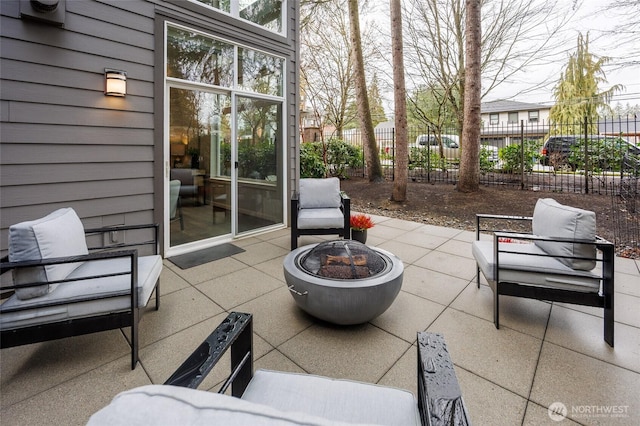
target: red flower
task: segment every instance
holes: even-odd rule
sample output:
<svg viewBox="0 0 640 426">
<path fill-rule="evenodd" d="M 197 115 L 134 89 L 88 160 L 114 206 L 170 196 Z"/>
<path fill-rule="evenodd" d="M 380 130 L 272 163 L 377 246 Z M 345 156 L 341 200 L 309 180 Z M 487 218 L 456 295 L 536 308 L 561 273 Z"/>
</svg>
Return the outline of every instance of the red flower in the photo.
<svg viewBox="0 0 640 426">
<path fill-rule="evenodd" d="M 350 225 L 351 229 L 356 230 L 362 231 L 373 227 L 374 223 L 370 216 L 363 214 L 356 214 L 350 216 Z"/>
</svg>

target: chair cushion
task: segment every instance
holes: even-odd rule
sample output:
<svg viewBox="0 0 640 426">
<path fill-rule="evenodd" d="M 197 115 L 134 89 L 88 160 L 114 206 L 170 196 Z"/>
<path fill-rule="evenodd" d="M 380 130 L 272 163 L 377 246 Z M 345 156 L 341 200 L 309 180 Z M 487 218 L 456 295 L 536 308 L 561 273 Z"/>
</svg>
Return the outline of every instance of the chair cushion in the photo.
<svg viewBox="0 0 640 426">
<path fill-rule="evenodd" d="M 556 258 L 548 256 L 538 256 L 546 254 L 541 248 L 534 244 L 524 244 L 500 243 L 500 250 L 506 250 L 522 254 L 504 253 L 499 253 L 499 276 L 501 282 L 509 282 L 541 287 L 562 289 L 586 292 L 598 292 L 600 288 L 600 277 L 591 271 L 575 270 L 562 263 Z M 493 241 L 472 241 L 472 253 L 485 278 L 490 281 L 495 281 L 494 271 L 495 263 L 494 258 Z"/>
<path fill-rule="evenodd" d="M 298 212 L 298 223 L 297 225 L 298 229 L 323 229 L 344 228 L 344 216 L 342 212 L 339 208 L 310 208 L 308 209 L 303 209 Z"/>
<path fill-rule="evenodd" d="M 55 258 L 88 254 L 83 224 L 72 208 L 64 208 L 55 211 L 45 217 L 12 225 L 9 230 L 9 262 Z M 63 280 L 82 263 L 68 263 L 70 264 L 50 265 L 43 267 L 22 268 L 13 270 L 14 284 L 23 284 Z M 35 287 L 16 289 L 17 297 L 24 300 L 41 296 L 52 290 L 55 286 L 44 285 Z"/>
<path fill-rule="evenodd" d="M 561 238 L 580 239 L 595 241 L 596 231 L 596 218 L 594 212 L 560 204 L 553 199 L 538 199 L 534 211 L 532 225 L 532 231 L 535 235 Z M 548 242 L 537 241 L 534 243 L 546 252 L 553 255 L 582 257 L 595 259 L 596 249 L 594 245 L 570 243 Z M 559 261 L 574 269 L 581 270 L 592 270 L 597 262 L 589 260 L 558 258 Z"/>
<path fill-rule="evenodd" d="M 0 305 L 0 330 L 12 329 L 109 313 L 125 311 L 131 309 L 130 288 L 130 274 L 61 283 L 54 291 L 40 297 L 24 300 L 18 299 L 15 294 Z M 162 270 L 162 258 L 158 255 L 138 257 L 138 307 L 146 306 L 157 283 Z M 115 258 L 117 259 L 97 260 L 85 262 L 68 276 L 69 279 L 130 270 L 129 258 Z"/>
<path fill-rule="evenodd" d="M 341 206 L 340 186 L 340 182 L 337 177 L 323 179 L 309 178 L 300 179 L 299 205 L 301 209 L 314 208 L 337 208 Z"/>
<path fill-rule="evenodd" d="M 283 410 L 293 410 L 328 419 L 333 422 L 366 423 L 381 425 L 420 425 L 420 419 L 416 399 L 412 393 L 405 390 L 346 380 L 334 379 L 312 375 L 262 370 L 257 370 L 241 399 Z"/>
<path fill-rule="evenodd" d="M 103 425 L 220 425 L 282 426 L 303 425 L 317 426 L 344 425 L 344 423 L 338 423 L 297 411 L 281 410 L 222 394 L 168 385 L 147 385 L 123 392 L 115 396 L 110 404 L 93 414 L 88 421 L 88 426 Z M 296 404 L 287 408 L 296 409 Z"/>
</svg>

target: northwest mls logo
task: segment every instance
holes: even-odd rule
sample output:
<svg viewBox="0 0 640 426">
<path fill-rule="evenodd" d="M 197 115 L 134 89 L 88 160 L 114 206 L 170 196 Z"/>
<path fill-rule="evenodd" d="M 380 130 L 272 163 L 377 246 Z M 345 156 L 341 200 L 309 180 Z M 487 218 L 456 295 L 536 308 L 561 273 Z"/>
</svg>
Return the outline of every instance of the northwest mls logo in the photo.
<svg viewBox="0 0 640 426">
<path fill-rule="evenodd" d="M 548 414 L 551 420 L 558 422 L 562 421 L 570 415 L 573 418 L 619 418 L 628 417 L 628 405 L 581 405 L 571 406 L 571 410 L 570 412 L 564 404 L 560 402 L 553 402 L 548 408 Z"/>
<path fill-rule="evenodd" d="M 564 420 L 566 417 L 568 412 L 567 408 L 563 403 L 559 402 L 553 402 L 548 408 L 548 414 L 551 420 L 558 422 Z"/>
</svg>

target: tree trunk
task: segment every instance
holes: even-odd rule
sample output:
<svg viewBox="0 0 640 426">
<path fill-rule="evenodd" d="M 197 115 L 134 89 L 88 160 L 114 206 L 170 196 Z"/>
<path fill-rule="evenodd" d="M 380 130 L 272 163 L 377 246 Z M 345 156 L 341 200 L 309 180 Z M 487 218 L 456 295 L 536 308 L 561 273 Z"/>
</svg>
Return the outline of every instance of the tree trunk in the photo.
<svg viewBox="0 0 640 426">
<path fill-rule="evenodd" d="M 391 33 L 394 88 L 395 128 L 395 142 L 396 148 L 395 157 L 394 182 L 391 201 L 402 202 L 406 200 L 406 195 L 408 176 L 408 156 L 407 123 L 406 93 L 404 72 L 403 53 L 402 21 L 401 8 L 401 0 L 390 0 Z"/>
<path fill-rule="evenodd" d="M 360 32 L 358 0 L 348 0 L 350 25 L 351 32 L 350 36 L 352 49 L 354 58 L 356 90 L 356 96 L 358 107 L 358 114 L 362 128 L 363 143 L 365 148 L 365 157 L 368 175 L 370 182 L 382 181 L 383 177 L 374 131 L 374 127 L 372 122 L 366 84 Z"/>
<path fill-rule="evenodd" d="M 466 52 L 464 96 L 464 119 L 461 145 L 462 149 L 458 190 L 462 192 L 475 192 L 479 190 L 479 163 L 481 111 L 481 0 L 466 0 Z"/>
</svg>

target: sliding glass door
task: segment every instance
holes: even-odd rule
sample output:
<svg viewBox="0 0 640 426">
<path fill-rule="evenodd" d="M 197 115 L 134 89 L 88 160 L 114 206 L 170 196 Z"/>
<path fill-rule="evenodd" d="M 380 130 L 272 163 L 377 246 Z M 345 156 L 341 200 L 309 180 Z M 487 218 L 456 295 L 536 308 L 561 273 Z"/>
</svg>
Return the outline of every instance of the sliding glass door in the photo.
<svg viewBox="0 0 640 426">
<path fill-rule="evenodd" d="M 169 181 L 170 203 L 170 245 L 174 246 L 232 234 L 231 197 L 230 185 L 232 169 L 231 154 L 230 98 L 228 94 L 203 91 L 190 88 L 170 87 L 169 91 L 170 107 L 169 116 L 170 166 Z M 221 191 L 216 183 L 221 180 L 226 183 Z"/>
<path fill-rule="evenodd" d="M 169 172 L 166 181 L 168 229 L 168 249 L 209 245 L 284 222 L 284 174 L 283 59 L 269 54 L 221 40 L 200 32 L 167 25 L 166 92 L 168 101 L 167 116 L 167 168 Z"/>
</svg>

